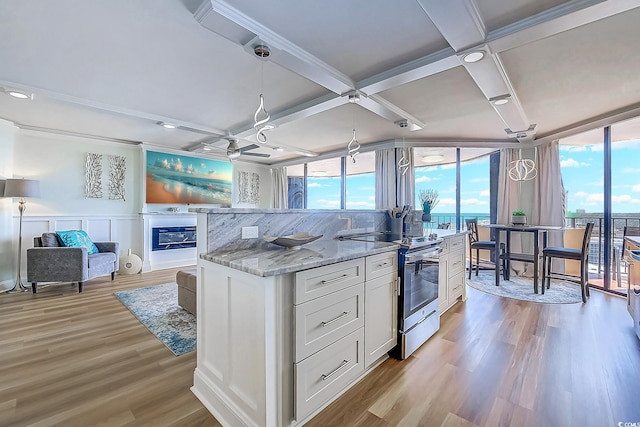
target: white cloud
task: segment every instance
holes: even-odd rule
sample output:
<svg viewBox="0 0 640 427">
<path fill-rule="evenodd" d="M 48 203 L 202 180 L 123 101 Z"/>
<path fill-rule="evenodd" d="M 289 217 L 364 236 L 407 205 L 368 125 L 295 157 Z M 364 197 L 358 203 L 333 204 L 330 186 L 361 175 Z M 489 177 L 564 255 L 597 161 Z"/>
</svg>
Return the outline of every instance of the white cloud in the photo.
<svg viewBox="0 0 640 427">
<path fill-rule="evenodd" d="M 622 174 L 623 173 L 634 173 L 632 174 L 640 173 L 640 168 L 632 168 L 629 167 L 621 169 Z"/>
<path fill-rule="evenodd" d="M 456 200 L 452 198 L 443 198 L 439 200 L 438 207 L 449 206 L 455 206 L 456 204 Z"/>
<path fill-rule="evenodd" d="M 564 145 L 560 145 L 559 149 L 562 153 L 562 151 L 571 152 L 583 152 L 587 151 L 586 146 L 574 146 Z"/>
<path fill-rule="evenodd" d="M 601 193 L 592 193 L 594 194 L 589 194 L 586 199 L 586 202 L 591 205 L 592 204 L 598 203 L 602 204 L 604 201 L 604 195 Z"/>
<path fill-rule="evenodd" d="M 319 183 L 311 182 L 313 183 L 308 183 L 307 186 L 309 188 L 316 188 L 323 187 L 323 185 Z"/>
<path fill-rule="evenodd" d="M 637 184 L 632 187 L 632 192 L 640 192 L 640 184 Z"/>
<path fill-rule="evenodd" d="M 347 208 L 352 208 L 357 207 L 355 208 L 364 207 L 374 207 L 374 205 L 375 204 L 364 201 L 361 201 L 357 202 L 347 202 Z"/>
<path fill-rule="evenodd" d="M 476 198 L 470 198 L 468 199 L 461 199 L 461 205 L 468 206 L 473 205 L 484 206 L 488 205 L 488 201 L 482 200 L 480 200 Z"/>
<path fill-rule="evenodd" d="M 480 192 L 480 196 L 485 197 L 489 197 L 490 195 L 490 190 L 486 189 L 488 190 L 485 190 Z"/>
<path fill-rule="evenodd" d="M 431 182 L 432 178 L 426 176 L 422 176 L 420 177 L 415 179 L 415 183 Z"/>
<path fill-rule="evenodd" d="M 588 193 L 581 191 L 580 192 L 576 192 L 575 195 L 576 197 L 580 197 L 583 198 L 588 196 Z"/>
<path fill-rule="evenodd" d="M 628 203 L 635 204 L 640 203 L 640 199 L 635 199 L 629 195 L 624 195 L 616 196 L 612 196 L 612 203 Z"/>
<path fill-rule="evenodd" d="M 572 158 L 568 158 L 570 159 L 562 160 L 561 159 L 560 166 L 563 167 L 577 167 L 579 166 L 579 162 L 578 162 Z"/>
<path fill-rule="evenodd" d="M 375 196 L 370 196 L 368 199 L 368 200 L 375 201 Z"/>
<path fill-rule="evenodd" d="M 489 178 L 487 177 L 485 178 L 474 178 L 469 181 L 470 182 L 476 183 L 483 182 L 489 182 Z"/>
</svg>

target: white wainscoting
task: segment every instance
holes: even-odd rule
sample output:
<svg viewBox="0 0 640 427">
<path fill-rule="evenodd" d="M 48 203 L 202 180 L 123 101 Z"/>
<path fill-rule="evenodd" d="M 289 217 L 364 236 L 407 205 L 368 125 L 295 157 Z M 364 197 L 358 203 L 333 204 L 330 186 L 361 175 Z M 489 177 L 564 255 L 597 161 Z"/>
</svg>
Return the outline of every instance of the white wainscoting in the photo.
<svg viewBox="0 0 640 427">
<path fill-rule="evenodd" d="M 126 255 L 129 249 L 143 259 L 143 272 L 167 268 L 196 265 L 196 248 L 177 249 L 169 251 L 155 252 L 151 251 L 151 227 L 165 226 L 196 225 L 196 214 L 132 214 L 131 215 L 79 216 L 62 215 L 56 216 L 23 216 L 23 247 L 21 271 L 23 279 L 26 279 L 26 250 L 33 247 L 33 238 L 47 232 L 82 229 L 86 231 L 93 241 L 114 241 L 119 242 L 120 256 Z M 13 220 L 15 232 L 13 253 L 17 252 L 18 216 L 14 216 Z"/>
</svg>

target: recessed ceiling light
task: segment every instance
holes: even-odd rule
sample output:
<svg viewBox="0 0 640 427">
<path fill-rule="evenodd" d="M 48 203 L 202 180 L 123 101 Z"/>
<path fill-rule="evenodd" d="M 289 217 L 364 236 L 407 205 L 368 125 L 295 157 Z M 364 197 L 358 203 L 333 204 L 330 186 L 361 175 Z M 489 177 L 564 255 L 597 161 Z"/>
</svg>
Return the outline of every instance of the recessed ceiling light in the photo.
<svg viewBox="0 0 640 427">
<path fill-rule="evenodd" d="M 31 96 L 22 92 L 13 90 L 11 90 L 7 92 L 7 93 L 12 96 L 19 99 L 27 99 L 31 98 Z"/>
<path fill-rule="evenodd" d="M 162 122 L 157 122 L 157 124 L 167 129 L 174 129 L 178 126 L 170 123 L 164 122 L 160 121 Z"/>
<path fill-rule="evenodd" d="M 478 50 L 480 51 L 473 51 L 463 56 L 463 61 L 469 63 L 474 63 L 479 61 L 483 59 L 485 55 L 484 51 Z"/>
<path fill-rule="evenodd" d="M 444 160 L 444 156 L 442 155 L 430 155 L 428 156 L 424 156 L 421 158 L 422 162 L 427 163 L 435 163 Z"/>
<path fill-rule="evenodd" d="M 510 100 L 510 95 L 508 94 L 496 97 L 491 98 L 490 101 L 493 105 L 498 106 L 507 104 Z"/>
<path fill-rule="evenodd" d="M 211 149 L 212 148 L 208 146 L 204 146 L 203 149 L 205 151 L 210 151 Z"/>
<path fill-rule="evenodd" d="M 280 147 L 273 147 L 273 150 L 278 152 L 282 152 L 285 151 L 284 148 Z"/>
</svg>

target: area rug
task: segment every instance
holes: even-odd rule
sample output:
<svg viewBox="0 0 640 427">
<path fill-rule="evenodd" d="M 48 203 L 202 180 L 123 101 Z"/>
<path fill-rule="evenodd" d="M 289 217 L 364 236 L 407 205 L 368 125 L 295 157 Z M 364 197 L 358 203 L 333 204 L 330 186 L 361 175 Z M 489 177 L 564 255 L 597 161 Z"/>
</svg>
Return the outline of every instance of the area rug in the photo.
<svg viewBox="0 0 640 427">
<path fill-rule="evenodd" d="M 177 305 L 177 284 L 172 282 L 167 284 L 151 286 L 132 290 L 115 292 L 114 294 L 132 313 L 141 323 L 145 326 L 177 356 L 192 351 L 196 349 L 196 316 Z"/>
<path fill-rule="evenodd" d="M 582 301 L 580 286 L 571 282 L 551 281 L 551 285 L 550 289 L 546 289 L 544 295 L 541 294 L 542 284 L 542 279 L 539 277 L 539 293 L 535 295 L 533 287 L 533 280 L 529 278 L 518 277 L 513 275 L 510 276 L 510 280 L 506 281 L 501 277 L 499 286 L 495 286 L 495 277 L 494 272 L 484 272 L 475 277 L 474 273 L 471 280 L 467 279 L 467 284 L 471 287 L 480 291 L 495 295 L 515 299 L 543 303 L 581 303 Z"/>
</svg>

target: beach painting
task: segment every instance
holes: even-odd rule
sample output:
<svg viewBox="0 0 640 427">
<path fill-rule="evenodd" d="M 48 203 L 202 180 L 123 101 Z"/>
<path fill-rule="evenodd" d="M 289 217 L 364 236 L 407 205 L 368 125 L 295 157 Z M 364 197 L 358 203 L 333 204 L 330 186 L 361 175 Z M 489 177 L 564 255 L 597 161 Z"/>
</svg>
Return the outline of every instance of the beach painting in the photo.
<svg viewBox="0 0 640 427">
<path fill-rule="evenodd" d="M 146 150 L 146 203 L 167 204 L 213 204 L 227 206 L 231 206 L 232 186 L 232 165 L 228 162 Z"/>
</svg>

